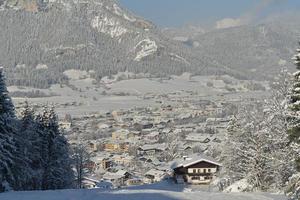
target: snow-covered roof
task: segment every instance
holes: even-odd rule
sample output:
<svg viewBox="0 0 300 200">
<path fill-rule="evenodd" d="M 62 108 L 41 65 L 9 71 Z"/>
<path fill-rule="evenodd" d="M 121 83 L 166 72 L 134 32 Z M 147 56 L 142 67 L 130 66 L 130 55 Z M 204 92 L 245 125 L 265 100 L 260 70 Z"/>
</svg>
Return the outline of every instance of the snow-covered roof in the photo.
<svg viewBox="0 0 300 200">
<path fill-rule="evenodd" d="M 157 166 L 161 164 L 163 162 L 160 162 L 158 158 L 152 157 L 148 158 L 150 157 L 144 157 L 148 160 L 151 160 L 151 163 Z"/>
<path fill-rule="evenodd" d="M 104 160 L 109 160 L 109 157 L 101 156 L 102 157 L 95 156 L 97 157 L 91 157 L 90 159 L 91 161 L 96 163 L 99 162 L 103 161 Z"/>
<path fill-rule="evenodd" d="M 192 113 L 182 113 L 180 114 L 175 118 L 180 119 L 187 119 L 191 117 L 192 117 Z"/>
<path fill-rule="evenodd" d="M 207 140 L 207 139 L 210 140 L 214 139 L 215 138 L 210 138 L 210 136 L 206 134 L 198 133 L 191 133 L 188 135 L 187 136 L 185 140 L 188 141 L 203 142 Z"/>
<path fill-rule="evenodd" d="M 154 177 L 161 176 L 162 176 L 166 174 L 164 171 L 161 171 L 156 169 L 152 169 L 150 170 L 146 173 L 145 174 L 145 175 L 156 176 Z"/>
<path fill-rule="evenodd" d="M 94 183 L 98 183 L 100 181 L 96 179 L 97 178 L 89 177 L 84 177 L 83 179 Z"/>
<path fill-rule="evenodd" d="M 147 144 L 139 147 L 141 148 L 141 149 L 145 151 L 146 150 L 150 150 L 155 149 L 164 150 L 168 147 L 164 144 Z"/>
<path fill-rule="evenodd" d="M 124 170 L 120 170 L 114 174 L 117 174 L 115 175 L 125 176 L 127 172 L 128 174 L 129 172 Z"/>
<path fill-rule="evenodd" d="M 98 125 L 98 128 L 101 129 L 106 129 L 110 127 L 109 125 L 105 124 L 102 124 Z"/>
<path fill-rule="evenodd" d="M 173 161 L 171 164 L 171 168 L 174 169 L 180 167 L 188 167 L 192 165 L 196 164 L 200 162 L 206 162 L 217 165 L 218 166 L 222 166 L 222 164 L 215 160 L 215 159 L 205 155 L 193 155 L 195 156 L 180 159 L 178 160 Z"/>
<path fill-rule="evenodd" d="M 157 131 L 153 131 L 155 132 L 152 132 L 146 135 L 149 137 L 153 137 L 158 136 L 161 134 Z"/>
<path fill-rule="evenodd" d="M 129 134 L 130 133 L 129 130 L 125 129 L 120 129 L 114 132 L 116 134 Z"/>
<path fill-rule="evenodd" d="M 131 156 L 127 154 L 124 154 L 120 155 L 113 155 L 113 159 L 116 160 L 120 160 L 124 159 L 125 160 L 131 160 L 135 158 L 134 156 Z"/>
<path fill-rule="evenodd" d="M 120 175 L 115 173 L 106 172 L 108 173 L 106 173 L 103 175 L 103 179 L 108 180 L 115 180 L 120 179 L 124 177 L 124 175 Z"/>
</svg>

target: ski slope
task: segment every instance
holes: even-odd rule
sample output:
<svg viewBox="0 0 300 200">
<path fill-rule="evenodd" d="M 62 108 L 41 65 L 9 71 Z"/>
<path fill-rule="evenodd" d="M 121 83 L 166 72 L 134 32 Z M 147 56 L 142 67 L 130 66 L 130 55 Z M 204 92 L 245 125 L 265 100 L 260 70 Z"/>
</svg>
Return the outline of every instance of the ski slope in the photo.
<svg viewBox="0 0 300 200">
<path fill-rule="evenodd" d="M 21 192 L 12 192 L 4 193 L 0 194 L 0 199 L 3 200 L 197 200 L 262 200 L 286 200 L 286 198 L 280 195 L 263 194 L 241 193 L 230 193 L 204 192 L 199 191 L 195 192 L 189 191 L 172 191 L 155 189 L 123 190 L 114 191 L 108 192 L 104 192 L 98 189 L 94 189 L 92 190 L 71 190 L 49 191 L 43 191 Z"/>
</svg>

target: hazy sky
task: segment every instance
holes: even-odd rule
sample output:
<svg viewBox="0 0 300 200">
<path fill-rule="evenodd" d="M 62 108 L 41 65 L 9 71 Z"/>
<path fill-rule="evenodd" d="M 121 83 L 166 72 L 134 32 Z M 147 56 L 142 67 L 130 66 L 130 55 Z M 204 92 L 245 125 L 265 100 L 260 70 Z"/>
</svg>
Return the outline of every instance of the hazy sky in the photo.
<svg viewBox="0 0 300 200">
<path fill-rule="evenodd" d="M 131 10 L 135 13 L 148 19 L 161 26 L 179 26 L 190 23 L 197 24 L 202 24 L 206 22 L 212 23 L 226 18 L 230 18 L 220 22 L 220 26 L 232 23 L 248 23 L 256 20 L 264 16 L 268 16 L 272 13 L 279 13 L 286 12 L 298 9 L 300 13 L 300 0 L 119 0 L 121 4 Z"/>
</svg>

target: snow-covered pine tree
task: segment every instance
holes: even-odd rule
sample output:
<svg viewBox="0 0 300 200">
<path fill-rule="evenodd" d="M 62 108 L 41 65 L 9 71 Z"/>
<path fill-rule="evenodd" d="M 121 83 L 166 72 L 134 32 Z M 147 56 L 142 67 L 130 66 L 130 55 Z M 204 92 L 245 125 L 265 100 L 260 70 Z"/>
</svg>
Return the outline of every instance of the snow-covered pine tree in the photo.
<svg viewBox="0 0 300 200">
<path fill-rule="evenodd" d="M 14 117 L 15 115 L 15 111 L 14 106 L 11 99 L 8 94 L 8 91 L 6 85 L 4 76 L 3 69 L 4 68 L 0 67 L 0 94 L 1 92 L 0 101 L 0 106 L 1 104 L 0 111 L 0 115 L 4 116 Z"/>
<path fill-rule="evenodd" d="M 41 158 L 40 163 L 36 165 L 40 165 L 41 168 L 39 172 L 41 175 L 37 181 L 39 189 L 44 189 L 46 180 L 45 175 L 46 177 L 46 170 L 48 167 L 49 154 L 48 135 L 45 116 L 43 115 L 45 113 L 45 109 L 42 114 L 37 114 L 35 117 L 35 129 L 38 136 L 41 139 L 37 145 L 37 147 L 39 150 L 40 151 L 39 154 Z"/>
<path fill-rule="evenodd" d="M 268 162 L 270 158 L 268 146 L 270 142 L 269 133 L 267 129 L 266 118 L 266 114 L 262 103 L 255 103 L 252 105 L 246 105 L 240 108 L 237 117 L 232 119 L 229 125 L 227 139 L 224 146 L 224 150 L 222 158 L 222 162 L 224 163 L 225 171 L 225 177 L 230 179 L 230 182 L 236 181 L 242 179 L 246 179 L 250 185 L 249 190 L 255 189 L 256 190 L 268 190 L 268 182 L 267 182 L 269 174 L 268 169 Z"/>
<path fill-rule="evenodd" d="M 293 58 L 293 59 L 298 71 L 294 73 L 294 80 L 291 92 L 290 93 L 290 105 L 289 107 L 291 111 L 290 113 L 289 120 L 289 128 L 288 132 L 291 143 L 291 144 L 296 143 L 296 144 L 300 144 L 300 50 L 298 47 L 296 55 Z M 289 184 L 288 191 L 287 191 L 289 196 L 291 200 L 298 200 L 300 197 L 300 173 L 298 173 L 295 179 L 295 177 L 291 179 Z M 300 170 L 300 159 L 299 154 L 297 155 L 296 162 L 298 169 L 299 172 Z"/>
<path fill-rule="evenodd" d="M 10 136 L 10 141 L 13 142 L 13 152 L 10 154 L 14 157 L 12 158 L 13 164 L 11 167 L 11 173 L 13 174 L 13 178 L 6 182 L 10 185 L 13 190 L 19 190 L 32 189 L 31 184 L 31 180 L 32 172 L 29 166 L 28 151 L 27 151 L 30 146 L 28 138 L 23 134 L 22 130 L 18 129 L 21 125 L 15 115 L 14 107 L 10 97 L 8 96 L 8 92 L 6 87 L 2 68 L 0 71 L 0 108 L 1 106 L 0 113 L 0 120 L 2 130 L 0 134 L 5 134 L 4 138 Z"/>
<path fill-rule="evenodd" d="M 296 55 L 293 55 L 295 56 L 291 59 L 294 60 L 294 64 L 296 65 L 298 70 L 300 69 L 300 48 L 299 48 L 295 51 L 297 51 Z M 299 44 L 300 46 L 300 41 Z"/>
<path fill-rule="evenodd" d="M 291 141 L 298 143 L 300 143 L 300 49 L 297 49 L 297 53 L 293 58 L 294 62 L 297 67 L 298 71 L 293 74 L 294 78 L 293 84 L 290 96 L 290 106 L 289 106 L 291 110 L 292 111 L 291 116 L 292 123 L 290 123 L 289 134 Z"/>
<path fill-rule="evenodd" d="M 26 101 L 23 109 L 21 113 L 20 128 L 19 132 L 23 139 L 23 148 L 24 156 L 27 160 L 28 164 L 28 171 L 30 172 L 30 176 L 29 181 L 26 185 L 28 186 L 23 189 L 37 190 L 41 189 L 42 176 L 43 162 L 43 158 L 41 154 L 42 148 L 43 139 L 38 131 L 38 124 L 35 119 L 35 113 L 33 109 L 29 105 L 27 101 Z"/>
<path fill-rule="evenodd" d="M 266 181 L 268 176 L 268 168 L 267 164 L 269 157 L 269 151 L 268 147 L 269 143 L 269 133 L 266 128 L 266 114 L 264 109 L 264 105 L 260 103 L 255 103 L 254 105 L 250 105 L 243 110 L 242 110 L 240 118 L 243 124 L 243 130 L 241 135 L 240 142 L 242 145 L 240 149 L 237 153 L 241 158 L 244 167 L 247 171 L 246 179 L 255 190 L 267 190 L 267 185 Z"/>
<path fill-rule="evenodd" d="M 223 145 L 223 149 L 221 157 L 222 162 L 223 166 L 223 170 L 224 178 L 226 178 L 229 182 L 229 184 L 239 180 L 243 178 L 245 176 L 245 172 L 243 168 L 240 166 L 236 164 L 238 162 L 239 158 L 236 153 L 237 150 L 240 149 L 240 145 L 241 145 L 238 140 L 239 136 L 240 132 L 241 134 L 242 129 L 240 125 L 236 116 L 233 116 L 230 121 L 227 128 L 227 134 L 226 139 Z"/>
<path fill-rule="evenodd" d="M 71 166 L 71 160 L 69 156 L 69 146 L 66 139 L 63 135 L 59 129 L 58 121 L 57 116 L 55 112 L 53 107 L 50 109 L 44 111 L 42 119 L 45 126 L 46 138 L 47 143 L 48 147 L 48 151 L 47 160 L 44 171 L 43 189 L 62 189 L 71 187 L 73 179 L 73 172 Z"/>
<path fill-rule="evenodd" d="M 2 117 L 4 116 L 0 116 L 0 192 L 2 192 L 9 189 L 9 187 L 12 187 L 14 183 L 14 176 L 12 166 L 13 168 L 15 158 L 14 157 L 16 152 L 16 148 L 14 139 L 12 134 L 9 130 L 8 131 L 6 126 L 7 126 L 5 118 Z"/>
<path fill-rule="evenodd" d="M 14 116 L 14 107 L 10 98 L 8 95 L 2 68 L 0 68 L 0 192 L 6 190 L 15 185 L 15 169 L 14 169 L 17 152 L 15 137 L 12 127 L 12 119 Z"/>
<path fill-rule="evenodd" d="M 28 190 L 32 189 L 32 182 L 31 180 L 33 171 L 31 170 L 30 163 L 31 148 L 32 148 L 29 136 L 27 132 L 28 131 L 23 131 L 23 127 L 22 120 L 21 121 L 17 121 L 17 119 L 13 120 L 16 122 L 14 126 L 14 128 L 10 129 L 13 131 L 14 137 L 16 141 L 16 149 L 17 149 L 15 161 L 14 165 L 15 173 L 14 171 L 15 176 L 15 180 L 14 189 L 17 190 Z"/>
<path fill-rule="evenodd" d="M 269 146 L 271 158 L 268 163 L 270 167 L 268 171 L 269 173 L 269 181 L 270 189 L 276 191 L 280 190 L 281 192 L 286 186 L 286 184 L 291 176 L 295 173 L 295 158 L 299 151 L 298 145 L 289 146 L 289 138 L 287 134 L 288 128 L 288 122 L 287 118 L 288 112 L 287 108 L 288 104 L 288 96 L 290 88 L 291 82 L 291 76 L 286 69 L 282 69 L 276 78 L 272 85 L 272 97 L 267 102 L 268 107 L 269 109 L 267 121 L 268 127 L 268 131 L 271 137 Z"/>
<path fill-rule="evenodd" d="M 299 200 L 300 198 L 300 173 L 296 173 L 298 174 L 294 174 L 290 179 L 289 185 L 288 186 L 286 192 L 289 197 L 289 200 Z"/>
</svg>

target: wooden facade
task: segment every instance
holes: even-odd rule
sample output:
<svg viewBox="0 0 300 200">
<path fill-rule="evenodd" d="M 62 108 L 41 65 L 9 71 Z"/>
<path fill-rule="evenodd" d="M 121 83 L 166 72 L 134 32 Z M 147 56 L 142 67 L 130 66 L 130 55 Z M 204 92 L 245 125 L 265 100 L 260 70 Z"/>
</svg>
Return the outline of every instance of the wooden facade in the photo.
<svg viewBox="0 0 300 200">
<path fill-rule="evenodd" d="M 216 176 L 220 169 L 221 165 L 215 162 L 211 162 L 208 160 L 203 160 L 199 159 L 201 160 L 191 162 L 183 165 L 181 165 L 173 169 L 174 171 L 174 177 L 177 183 L 200 184 L 210 184 L 211 182 Z"/>
<path fill-rule="evenodd" d="M 104 150 L 110 152 L 112 152 L 125 153 L 129 151 L 129 144 L 127 143 L 107 143 L 105 144 L 104 145 Z"/>
</svg>

